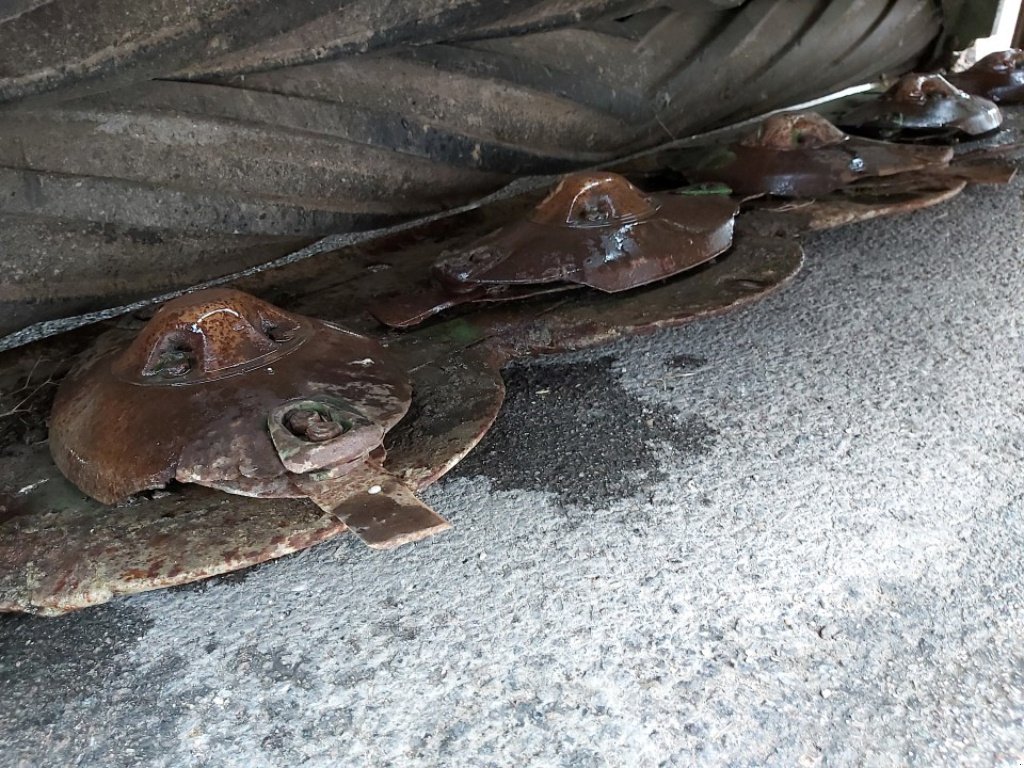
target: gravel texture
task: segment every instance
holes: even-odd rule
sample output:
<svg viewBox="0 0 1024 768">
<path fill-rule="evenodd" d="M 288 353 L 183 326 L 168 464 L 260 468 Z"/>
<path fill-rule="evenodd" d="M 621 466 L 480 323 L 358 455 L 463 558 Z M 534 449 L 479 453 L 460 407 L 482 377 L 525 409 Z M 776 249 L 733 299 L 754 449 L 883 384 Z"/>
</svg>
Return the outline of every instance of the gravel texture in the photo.
<svg viewBox="0 0 1024 768">
<path fill-rule="evenodd" d="M 58 619 L 0 618 L 0 766 L 686 766 L 1024 766 L 1024 392 L 1022 184 L 1005 189 L 974 189 L 942 208 L 814 236 L 807 241 L 808 266 L 791 288 L 748 310 L 679 330 L 513 368 L 507 409 L 479 451 L 427 497 L 456 527 L 446 535 L 390 553 L 371 552 L 349 538 L 206 584 L 138 596 Z"/>
</svg>

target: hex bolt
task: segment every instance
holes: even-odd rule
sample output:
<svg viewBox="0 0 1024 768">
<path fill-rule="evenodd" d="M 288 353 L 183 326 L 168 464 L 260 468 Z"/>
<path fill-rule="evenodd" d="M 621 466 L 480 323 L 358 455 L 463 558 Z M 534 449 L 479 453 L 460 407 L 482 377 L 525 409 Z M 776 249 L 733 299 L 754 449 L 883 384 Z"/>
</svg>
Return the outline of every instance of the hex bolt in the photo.
<svg viewBox="0 0 1024 768">
<path fill-rule="evenodd" d="M 296 436 L 312 442 L 325 442 L 337 437 L 346 431 L 344 425 L 332 420 L 329 416 L 318 411 L 309 409 L 294 409 L 285 415 L 283 422 L 289 431 Z"/>
</svg>

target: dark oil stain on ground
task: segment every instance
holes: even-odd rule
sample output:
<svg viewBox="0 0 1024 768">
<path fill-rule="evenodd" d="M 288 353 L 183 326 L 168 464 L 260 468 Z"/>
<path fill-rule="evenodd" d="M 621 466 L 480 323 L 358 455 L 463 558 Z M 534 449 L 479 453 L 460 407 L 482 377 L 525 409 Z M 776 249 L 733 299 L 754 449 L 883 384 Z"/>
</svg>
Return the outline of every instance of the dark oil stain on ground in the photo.
<svg viewBox="0 0 1024 768">
<path fill-rule="evenodd" d="M 162 692 L 178 678 L 186 663 L 184 657 L 173 653 L 141 671 L 129 658 L 153 624 L 143 611 L 119 604 L 109 604 L 51 618 L 23 615 L 0 615 L 0 690 L 5 691 L 0 703 L 0 718 L 9 733 L 33 734 L 34 739 L 20 739 L 20 751 L 0 757 L 0 765 L 50 765 L 50 750 L 79 755 L 81 765 L 104 765 L 112 768 L 156 764 L 176 744 L 178 722 L 187 712 L 187 697 L 167 701 Z M 103 743 L 90 737 L 95 729 L 114 728 L 121 734 L 117 744 Z"/>
<path fill-rule="evenodd" d="M 660 466 L 668 446 L 673 461 L 706 453 L 711 447 L 716 431 L 699 415 L 682 415 L 670 408 L 646 403 L 624 389 L 613 369 L 611 356 L 589 361 L 558 364 L 515 365 L 504 372 L 508 392 L 501 413 L 488 435 L 452 473 L 453 477 L 486 476 L 497 490 L 536 490 L 558 493 L 564 501 L 589 506 L 636 495 L 646 485 L 665 478 Z"/>
<path fill-rule="evenodd" d="M 688 372 L 695 372 L 707 366 L 708 362 L 705 358 L 698 356 L 683 354 L 679 354 L 670 358 L 666 363 L 666 367 L 673 370 Z"/>
<path fill-rule="evenodd" d="M 39 696 L 45 698 L 49 695 L 60 697 L 73 692 L 90 693 L 89 688 L 98 676 L 117 667 L 119 656 L 135 647 L 136 642 L 151 626 L 151 622 L 139 611 L 110 604 L 56 617 L 42 617 L 20 614 L 0 615 L 0 679 L 5 688 L 21 682 L 21 675 L 30 672 L 44 677 L 34 682 L 40 685 Z"/>
</svg>

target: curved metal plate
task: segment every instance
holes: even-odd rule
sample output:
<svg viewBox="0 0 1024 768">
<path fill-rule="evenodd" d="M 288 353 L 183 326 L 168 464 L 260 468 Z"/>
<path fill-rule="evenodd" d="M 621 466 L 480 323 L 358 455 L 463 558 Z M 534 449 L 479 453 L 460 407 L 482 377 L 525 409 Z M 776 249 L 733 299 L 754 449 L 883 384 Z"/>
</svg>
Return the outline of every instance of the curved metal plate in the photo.
<svg viewBox="0 0 1024 768">
<path fill-rule="evenodd" d="M 108 601 L 116 596 L 183 584 L 240 569 L 313 546 L 345 531 L 347 526 L 305 499 L 256 499 L 226 494 L 193 485 L 173 485 L 166 491 L 144 494 L 118 506 L 105 506 L 85 496 L 60 474 L 48 455 L 45 441 L 30 445 L 0 445 L 0 611 L 20 611 L 54 615 Z M 497 414 L 504 392 L 498 367 L 501 360 L 493 355 L 471 352 L 432 364 L 409 358 L 416 387 L 410 418 L 400 424 L 388 441 L 392 454 L 384 468 L 413 488 L 423 488 L 444 474 L 478 442 Z M 0 386 L 11 385 L 11 372 L 30 366 L 33 355 L 7 355 L 0 362 Z M 44 419 L 53 392 L 32 404 L 31 419 Z M 443 356 L 449 349 L 433 347 L 433 353 Z"/>
<path fill-rule="evenodd" d="M 967 181 L 949 178 L 928 183 L 919 179 L 910 185 L 906 180 L 881 181 L 808 201 L 781 201 L 762 198 L 751 203 L 752 211 L 744 216 L 744 225 L 747 230 L 768 234 L 786 234 L 829 229 L 883 217 L 904 214 L 936 205 L 956 197 L 966 186 Z"/>
<path fill-rule="evenodd" d="M 19 611 L 53 615 L 106 602 L 116 596 L 178 585 L 230 572 L 312 546 L 345 530 L 345 525 L 303 499 L 275 500 L 244 499 L 195 486 L 183 486 L 117 507 L 106 507 L 80 494 L 38 450 L 3 459 L 3 479 L 20 475 L 32 489 L 20 493 L 5 482 L 0 497 L 0 611 Z"/>
<path fill-rule="evenodd" d="M 797 274 L 803 263 L 803 250 L 795 240 L 738 235 L 732 250 L 710 263 L 678 278 L 623 294 L 612 295 L 595 292 L 574 295 L 568 299 L 536 302 L 526 311 L 516 312 L 515 307 L 503 307 L 469 318 L 490 339 L 491 344 L 509 357 L 515 357 L 575 350 L 610 342 L 626 336 L 643 334 L 686 324 L 695 320 L 716 316 L 748 305 L 783 287 Z"/>
</svg>

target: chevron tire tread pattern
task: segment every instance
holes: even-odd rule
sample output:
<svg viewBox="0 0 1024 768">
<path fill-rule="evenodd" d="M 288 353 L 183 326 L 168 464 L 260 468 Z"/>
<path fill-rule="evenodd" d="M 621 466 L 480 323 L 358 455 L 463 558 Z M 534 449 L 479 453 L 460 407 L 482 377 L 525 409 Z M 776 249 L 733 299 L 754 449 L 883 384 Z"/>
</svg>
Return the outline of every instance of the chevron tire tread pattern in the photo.
<svg viewBox="0 0 1024 768">
<path fill-rule="evenodd" d="M 268 22 L 262 0 L 234 3 L 194 0 L 192 19 L 181 15 L 182 0 L 140 0 L 140 7 L 161 6 L 166 25 L 143 42 L 121 29 L 125 43 L 98 66 L 96 49 L 108 34 L 84 28 L 70 65 L 61 69 L 32 46 L 43 20 L 74 14 L 66 0 L 20 0 L 21 12 L 0 16 L 0 39 L 19 31 L 22 60 L 14 67 L 10 49 L 0 57 L 0 183 L 0 327 L 0 335 L 39 322 L 163 292 L 268 261 L 328 234 L 364 230 L 435 212 L 486 194 L 518 176 L 568 171 L 821 95 L 881 74 L 904 72 L 925 56 L 941 31 L 942 16 L 934 0 L 750 0 L 734 8 L 693 0 L 666 3 L 556 0 L 481 3 L 476 0 L 403 0 L 424 17 L 418 26 L 396 11 L 404 3 L 305 1 L 290 19 Z M 247 7 L 249 28 L 235 15 Z M 234 37 L 217 40 L 226 24 Z"/>
</svg>

